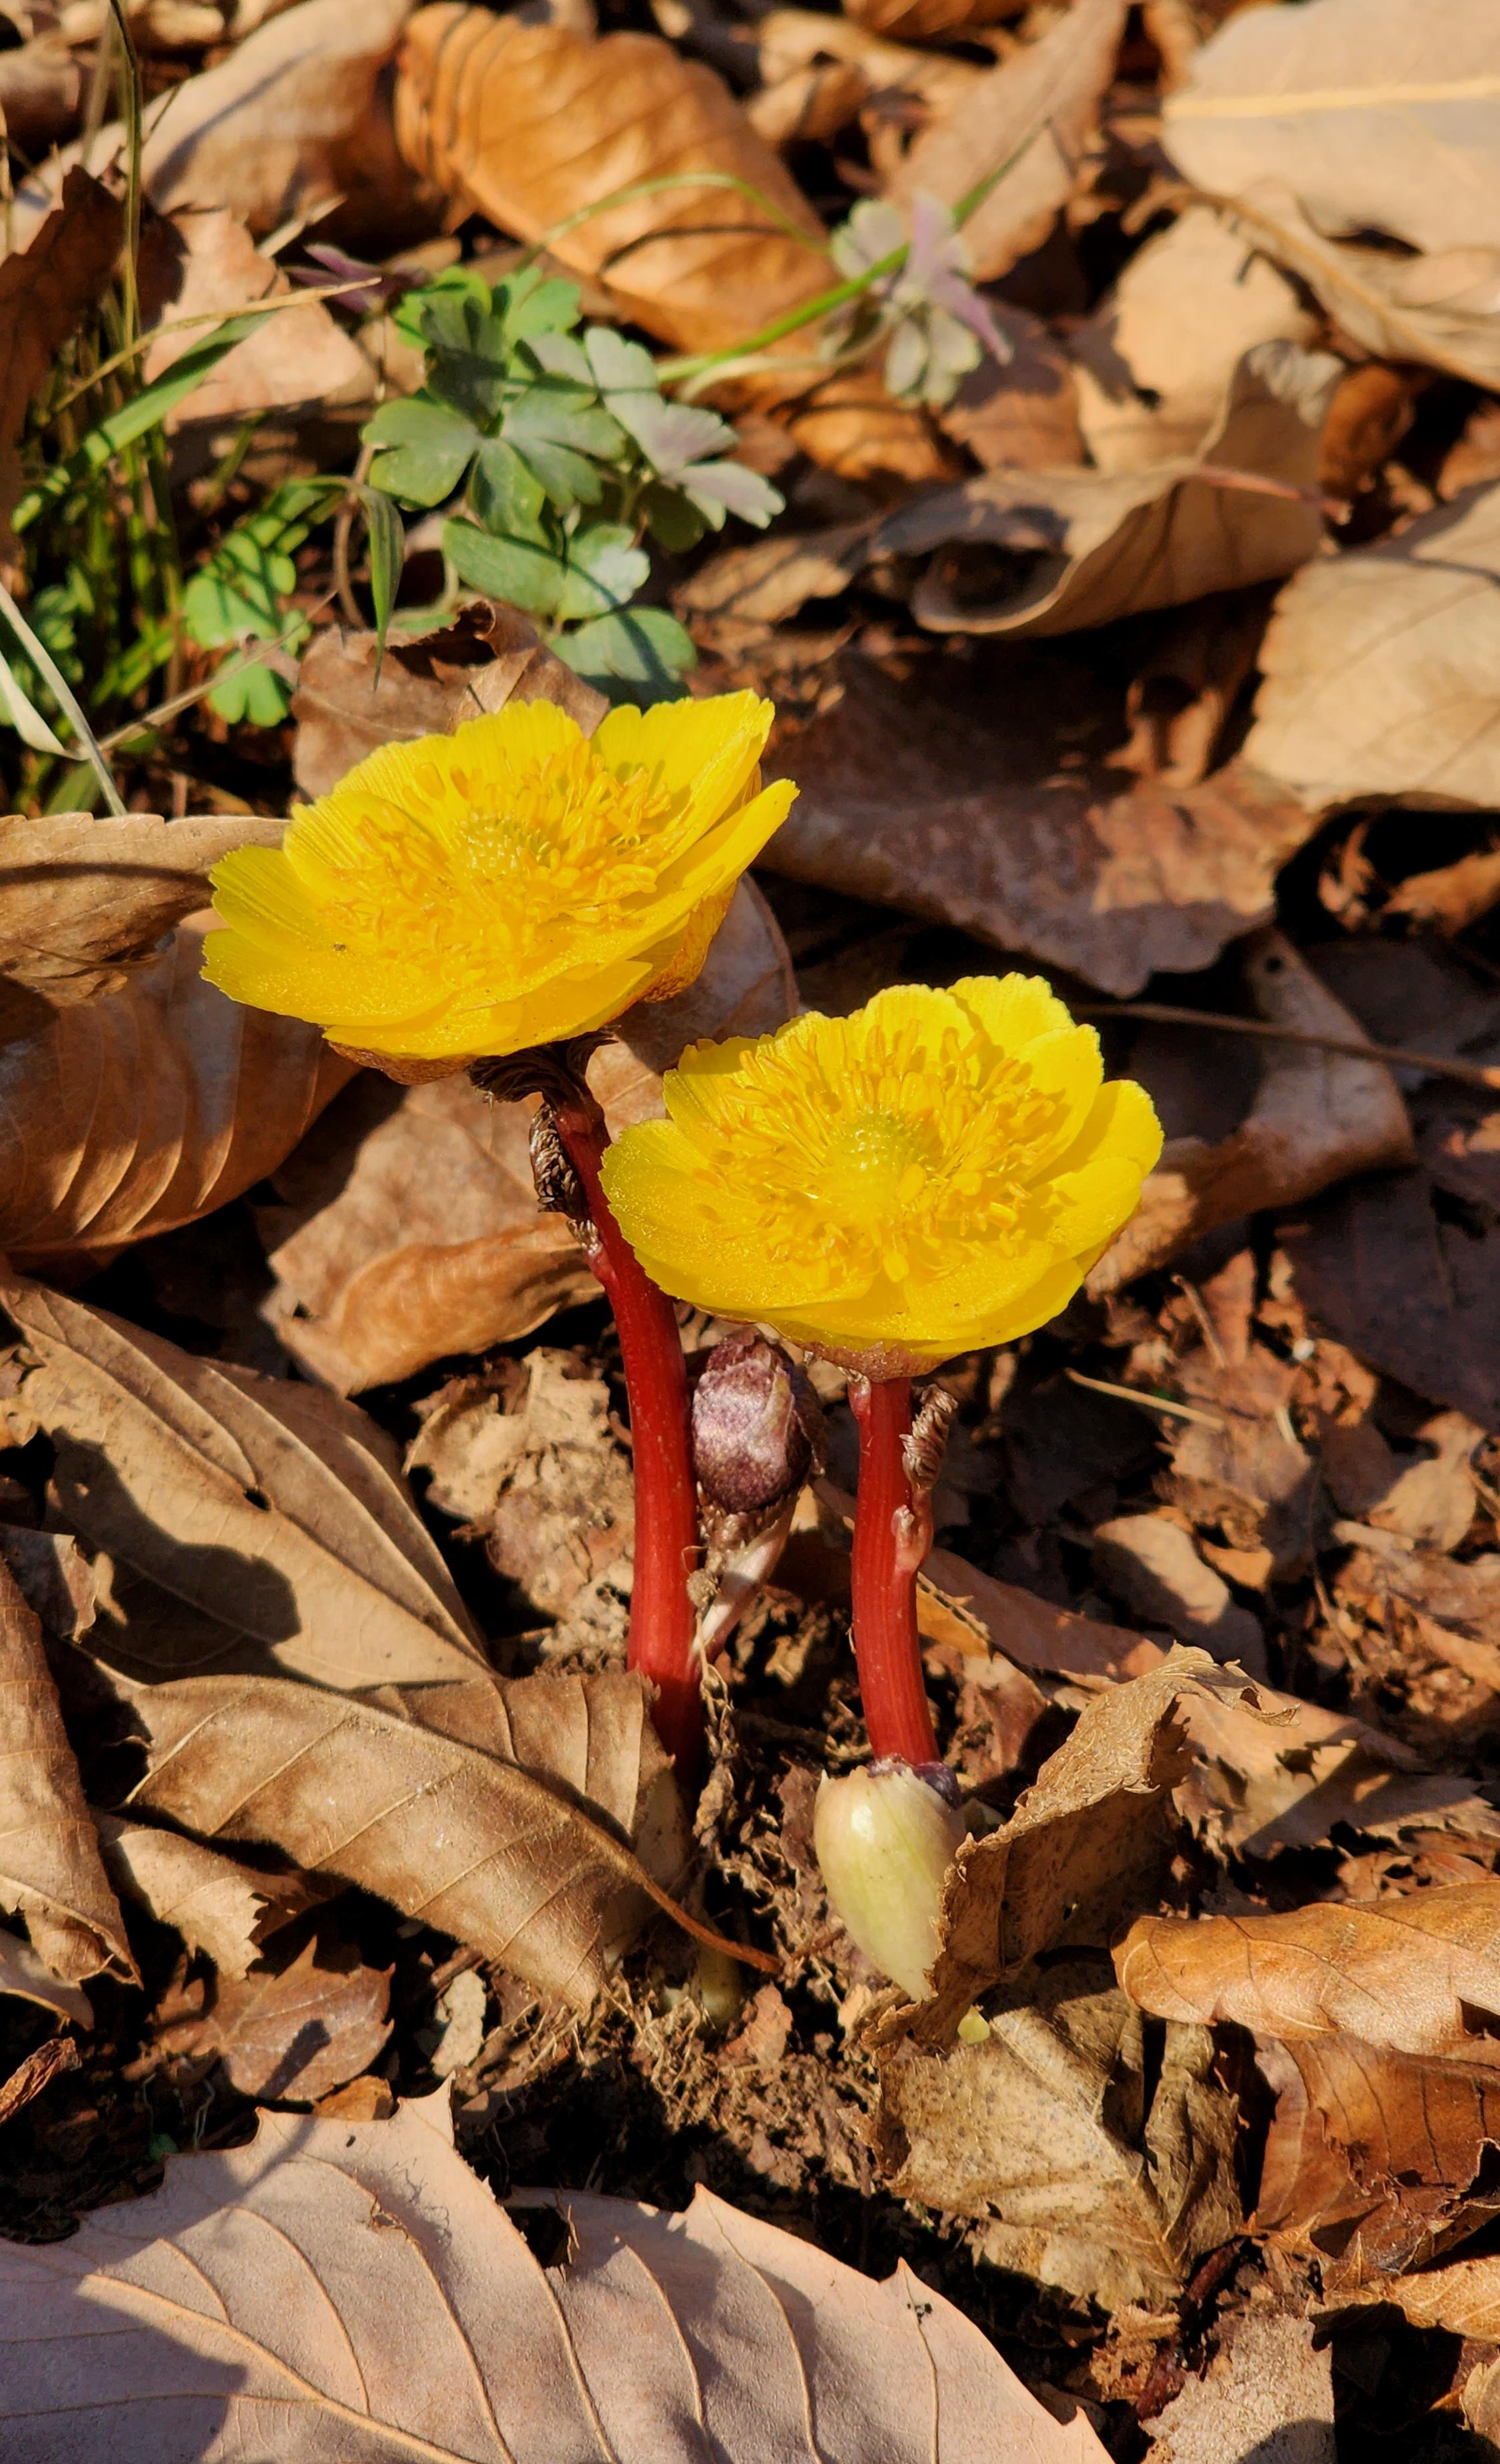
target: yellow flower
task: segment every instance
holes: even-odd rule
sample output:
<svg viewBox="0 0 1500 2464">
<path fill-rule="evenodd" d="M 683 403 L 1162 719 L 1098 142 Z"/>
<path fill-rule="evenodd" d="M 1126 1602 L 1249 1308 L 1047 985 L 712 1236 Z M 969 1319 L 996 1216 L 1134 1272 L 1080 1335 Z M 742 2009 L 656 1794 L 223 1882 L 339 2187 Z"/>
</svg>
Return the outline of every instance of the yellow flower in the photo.
<svg viewBox="0 0 1500 2464">
<path fill-rule="evenodd" d="M 438 1067 L 504 1054 L 599 1029 L 638 1001 L 664 998 L 693 981 L 741 875 L 785 815 L 796 790 L 788 781 L 761 790 L 758 763 L 773 715 L 770 704 L 747 693 L 608 713 L 591 739 L 555 704 L 516 702 L 444 736 L 381 747 L 291 821 L 280 849 L 238 848 L 213 869 L 214 905 L 227 929 L 208 938 L 205 974 L 234 1000 L 317 1023 L 340 1045 Z"/>
<path fill-rule="evenodd" d="M 667 1291 L 717 1314 L 764 1325 L 872 1376 L 895 1376 L 1026 1332 L 1060 1311 L 1138 1200 L 1142 1179 L 1160 1153 L 1161 1133 L 1147 1094 L 1132 1081 L 1103 1082 L 1098 1042 L 1037 979 L 965 979 L 950 991 L 893 986 L 847 1020 L 806 1014 L 768 1038 L 693 1045 L 664 1083 L 669 1118 L 628 1130 L 605 1157 L 605 1187 L 623 1229 L 646 1267 Z"/>
</svg>

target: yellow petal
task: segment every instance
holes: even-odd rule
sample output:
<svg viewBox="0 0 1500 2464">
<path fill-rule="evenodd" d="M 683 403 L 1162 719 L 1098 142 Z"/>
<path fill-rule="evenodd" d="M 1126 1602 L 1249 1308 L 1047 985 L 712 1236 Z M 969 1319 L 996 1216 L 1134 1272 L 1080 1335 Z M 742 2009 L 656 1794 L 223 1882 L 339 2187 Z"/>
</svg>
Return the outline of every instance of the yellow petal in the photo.
<svg viewBox="0 0 1500 2464">
<path fill-rule="evenodd" d="M 1066 1006 L 1044 979 L 1013 973 L 1002 978 L 964 978 L 951 987 L 951 997 L 978 1021 L 992 1043 L 1004 1053 L 1019 1053 L 1042 1036 L 1071 1028 L 1074 1023 Z"/>
<path fill-rule="evenodd" d="M 679 843 L 683 845 L 744 798 L 775 717 L 772 705 L 749 691 L 700 699 L 658 704 L 645 711 L 628 706 L 613 710 L 603 719 L 592 739 L 597 753 L 618 775 L 643 768 L 669 790 L 688 797 L 689 828 Z"/>
</svg>

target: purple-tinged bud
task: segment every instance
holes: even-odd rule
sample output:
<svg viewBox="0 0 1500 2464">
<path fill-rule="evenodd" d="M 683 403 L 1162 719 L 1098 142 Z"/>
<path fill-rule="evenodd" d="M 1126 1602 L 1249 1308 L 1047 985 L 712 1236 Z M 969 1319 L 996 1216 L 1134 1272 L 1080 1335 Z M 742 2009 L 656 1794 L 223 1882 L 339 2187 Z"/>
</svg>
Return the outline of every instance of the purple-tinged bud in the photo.
<svg viewBox="0 0 1500 2464">
<path fill-rule="evenodd" d="M 908 1763 L 889 1760 L 821 1782 L 814 1814 L 814 1845 L 830 1903 L 859 1948 L 915 2002 L 929 1997 L 928 1974 L 939 1948 L 938 1919 L 944 1878 L 966 1830 L 954 1802 L 952 1776 L 943 1771 L 939 1787 Z"/>
<path fill-rule="evenodd" d="M 694 1390 L 692 1417 L 693 1460 L 696 1481 L 707 1502 L 726 1514 L 759 1520 L 771 1514 L 796 1494 L 811 1470 L 822 1466 L 824 1415 L 810 1382 L 779 1344 L 745 1327 L 715 1346 Z"/>
</svg>

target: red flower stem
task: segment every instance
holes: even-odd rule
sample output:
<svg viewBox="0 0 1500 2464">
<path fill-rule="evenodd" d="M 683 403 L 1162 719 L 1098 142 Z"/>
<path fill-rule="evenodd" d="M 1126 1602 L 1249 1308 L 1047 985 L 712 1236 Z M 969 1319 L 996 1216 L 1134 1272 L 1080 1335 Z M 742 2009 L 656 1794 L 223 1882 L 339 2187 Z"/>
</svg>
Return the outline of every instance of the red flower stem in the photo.
<svg viewBox="0 0 1500 2464">
<path fill-rule="evenodd" d="M 902 1445 L 912 1424 L 911 1379 L 871 1381 L 855 1376 L 848 1389 L 859 1431 L 859 1470 L 851 1567 L 852 1636 L 864 1712 L 872 1755 L 919 1765 L 939 1759 L 925 1686 L 915 1614 L 915 1579 L 932 1539 L 931 1508 L 925 1496 L 913 1489 Z"/>
<path fill-rule="evenodd" d="M 581 1087 L 576 1095 L 551 1101 L 558 1136 L 584 1191 L 595 1237 L 588 1261 L 610 1301 L 621 1347 L 631 1430 L 635 1509 L 634 1561 L 628 1661 L 657 1688 L 653 1721 L 684 1781 L 694 1776 L 702 1742 L 702 1704 L 695 1648 L 696 1616 L 686 1586 L 698 1552 L 696 1492 L 689 1448 L 690 1407 L 685 1362 L 673 1305 L 645 1272 L 611 1214 L 599 1170 L 608 1134 L 593 1098 Z"/>
</svg>

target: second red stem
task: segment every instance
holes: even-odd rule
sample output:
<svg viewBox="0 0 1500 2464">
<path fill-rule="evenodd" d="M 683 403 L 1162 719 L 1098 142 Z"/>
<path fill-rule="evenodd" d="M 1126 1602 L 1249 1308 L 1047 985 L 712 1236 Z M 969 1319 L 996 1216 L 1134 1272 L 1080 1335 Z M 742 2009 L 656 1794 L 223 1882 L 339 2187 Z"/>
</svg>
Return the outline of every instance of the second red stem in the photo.
<svg viewBox="0 0 1500 2464">
<path fill-rule="evenodd" d="M 553 1105 L 558 1135 L 585 1193 L 596 1241 L 588 1261 L 610 1300 L 619 1339 L 629 1401 L 633 1458 L 635 1529 L 629 1660 L 658 1690 L 652 1720 L 682 1778 L 691 1779 L 702 1744 L 702 1705 L 695 1649 L 696 1617 L 687 1587 L 698 1549 L 696 1495 L 690 1456 L 688 1382 L 676 1317 L 671 1301 L 646 1274 L 611 1214 L 599 1170 L 607 1133 L 592 1099 L 581 1093 L 578 1099 Z"/>
<path fill-rule="evenodd" d="M 931 1532 L 926 1501 L 913 1493 L 902 1446 L 911 1426 L 911 1380 L 899 1378 L 877 1382 L 851 1381 L 849 1396 L 859 1432 L 859 1473 L 851 1565 L 852 1636 L 866 1725 L 873 1756 L 920 1764 L 938 1761 L 938 1753 L 925 1686 L 916 1620 L 916 1574 Z"/>
</svg>

